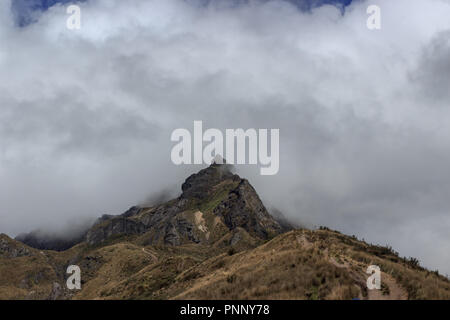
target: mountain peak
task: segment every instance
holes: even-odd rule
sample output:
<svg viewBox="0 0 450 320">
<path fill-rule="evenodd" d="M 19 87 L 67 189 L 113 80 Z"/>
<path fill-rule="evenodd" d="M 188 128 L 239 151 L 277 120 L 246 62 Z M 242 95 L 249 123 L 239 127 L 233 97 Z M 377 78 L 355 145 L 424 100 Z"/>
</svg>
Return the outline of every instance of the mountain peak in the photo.
<svg viewBox="0 0 450 320">
<path fill-rule="evenodd" d="M 233 167 L 225 162 L 220 164 L 214 161 L 210 166 L 188 177 L 182 185 L 182 194 L 177 198 L 162 204 L 148 208 L 134 207 L 123 214 L 118 216 L 105 215 L 87 232 L 86 241 L 91 244 L 98 244 L 113 236 L 122 235 L 141 235 L 143 241 L 148 244 L 180 245 L 184 243 L 205 243 L 212 244 L 237 229 L 247 233 L 256 240 L 264 240 L 283 232 L 281 226 L 268 212 L 254 189 L 248 181 L 233 173 Z"/>
<path fill-rule="evenodd" d="M 213 162 L 210 166 L 188 177 L 182 185 L 182 190 L 183 192 L 181 196 L 183 198 L 192 198 L 203 199 L 207 198 L 210 193 L 212 188 L 222 182 L 228 180 L 235 181 L 239 181 L 242 179 L 240 177 L 232 172 L 233 166 L 226 164 L 222 164 Z"/>
</svg>

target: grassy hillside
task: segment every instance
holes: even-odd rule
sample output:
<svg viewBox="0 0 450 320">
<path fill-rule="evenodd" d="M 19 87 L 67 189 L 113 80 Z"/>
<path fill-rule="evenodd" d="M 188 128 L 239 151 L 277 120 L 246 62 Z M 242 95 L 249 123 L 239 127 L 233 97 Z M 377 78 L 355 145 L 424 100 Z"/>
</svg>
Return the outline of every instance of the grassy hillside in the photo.
<svg viewBox="0 0 450 320">
<path fill-rule="evenodd" d="M 23 246 L 27 251 L 25 255 L 14 257 L 3 252 L 0 256 L 0 299 L 234 299 L 450 299 L 450 282 L 444 277 L 420 267 L 415 261 L 401 258 L 389 248 L 374 246 L 331 230 L 296 230 L 280 235 L 265 243 L 251 242 L 251 237 L 240 229 L 244 245 L 226 246 L 217 244 L 212 246 L 197 244 L 177 246 L 143 246 L 139 236 L 124 236 L 113 239 L 101 246 L 90 246 L 84 243 L 64 252 L 40 251 L 25 246 L 3 236 L 1 241 L 10 243 L 11 247 Z M 70 264 L 78 264 L 82 271 L 82 291 L 64 291 L 65 279 L 64 269 Z M 366 290 L 367 266 L 374 264 L 380 266 L 382 273 L 382 290 Z M 229 232 L 228 237 L 233 238 L 233 234 Z"/>
</svg>

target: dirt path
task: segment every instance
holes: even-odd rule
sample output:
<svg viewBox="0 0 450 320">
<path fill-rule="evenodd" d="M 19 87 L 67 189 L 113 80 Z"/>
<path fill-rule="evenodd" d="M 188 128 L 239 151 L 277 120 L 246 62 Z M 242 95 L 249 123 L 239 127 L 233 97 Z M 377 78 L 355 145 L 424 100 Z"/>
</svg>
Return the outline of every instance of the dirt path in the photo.
<svg viewBox="0 0 450 320">
<path fill-rule="evenodd" d="M 153 262 L 158 262 L 158 259 L 156 255 L 149 251 L 144 248 L 142 248 L 142 251 L 148 255 L 152 258 Z"/>
<path fill-rule="evenodd" d="M 381 282 L 388 288 L 389 292 L 388 294 L 383 294 L 383 290 L 372 290 L 368 290 L 368 300 L 407 300 L 408 296 L 406 291 L 398 285 L 394 278 L 388 274 L 381 272 Z M 383 289 L 383 284 L 381 288 Z"/>
<path fill-rule="evenodd" d="M 382 289 L 368 290 L 367 300 L 407 300 L 408 296 L 407 292 L 399 285 L 393 277 L 386 273 L 381 272 L 381 277 Z M 352 274 L 352 265 L 358 265 L 355 261 L 350 260 L 350 263 L 345 261 L 343 262 L 337 262 L 334 257 L 329 257 L 331 263 L 340 268 L 347 269 Z M 363 276 L 359 276 L 355 277 L 355 282 L 359 278 L 364 279 L 369 275 L 363 274 Z"/>
</svg>

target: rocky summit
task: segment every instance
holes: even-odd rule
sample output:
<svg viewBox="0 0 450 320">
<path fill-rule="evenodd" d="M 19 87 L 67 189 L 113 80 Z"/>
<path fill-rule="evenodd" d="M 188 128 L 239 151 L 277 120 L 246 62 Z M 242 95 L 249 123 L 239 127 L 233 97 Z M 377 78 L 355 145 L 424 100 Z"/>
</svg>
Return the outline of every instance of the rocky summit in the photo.
<svg viewBox="0 0 450 320">
<path fill-rule="evenodd" d="M 251 236 L 263 240 L 270 238 L 281 233 L 282 229 L 280 225 L 267 211 L 256 192 L 249 182 L 232 173 L 229 165 L 213 164 L 207 168 L 187 178 L 182 185 L 182 193 L 179 197 L 168 202 L 152 207 L 133 207 L 121 215 L 117 216 L 103 216 L 98 221 L 88 232 L 86 236 L 86 242 L 92 245 L 101 243 L 116 235 L 141 235 L 147 245 L 180 245 L 188 243 L 194 243 L 211 244 L 231 232 L 241 228 Z"/>
<path fill-rule="evenodd" d="M 152 206 L 133 206 L 121 215 L 104 215 L 86 230 L 82 230 L 66 242 L 59 239 L 41 241 L 38 233 L 23 235 L 14 240 L 5 235 L 0 235 L 0 299 L 306 299 L 450 299 L 450 283 L 446 277 L 421 267 L 416 259 L 400 257 L 391 247 L 375 246 L 324 227 L 317 230 L 295 229 L 277 210 L 270 214 L 249 181 L 236 175 L 228 164 L 214 164 L 188 177 L 182 185 L 180 197 Z M 366 269 L 371 265 L 380 266 L 382 284 L 380 290 L 368 290 Z M 81 289 L 70 289 L 66 284 L 68 266 L 79 266 L 81 274 Z"/>
</svg>

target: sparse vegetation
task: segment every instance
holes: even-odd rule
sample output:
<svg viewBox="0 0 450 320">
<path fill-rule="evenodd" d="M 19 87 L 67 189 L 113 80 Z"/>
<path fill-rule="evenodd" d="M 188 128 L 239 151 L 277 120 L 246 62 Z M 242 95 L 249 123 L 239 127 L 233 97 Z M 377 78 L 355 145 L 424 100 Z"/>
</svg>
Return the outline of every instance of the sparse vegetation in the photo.
<svg viewBox="0 0 450 320">
<path fill-rule="evenodd" d="M 36 250 L 30 248 L 32 254 L 19 260 L 1 258 L 0 274 L 9 276 L 0 278 L 0 298 L 26 298 L 31 290 L 36 291 L 34 298 L 47 298 L 54 281 L 64 281 L 60 276 L 65 268 L 57 267 L 67 265 L 70 256 L 79 256 L 76 262 L 82 265 L 84 281 L 83 290 L 73 297 L 79 299 L 164 299 L 169 298 L 210 299 L 337 299 L 370 298 L 365 285 L 366 278 L 365 269 L 369 264 L 379 265 L 382 271 L 393 277 L 399 289 L 404 291 L 406 299 L 450 299 L 450 284 L 448 279 L 435 272 L 420 268 L 416 259 L 391 259 L 397 256 L 390 247 L 373 246 L 335 232 L 323 229 L 316 231 L 300 230 L 281 235 L 255 248 L 250 248 L 237 253 L 234 247 L 212 248 L 207 246 L 193 245 L 175 247 L 159 246 L 148 248 L 159 258 L 156 262 L 138 246 L 132 242 L 137 239 L 131 238 L 127 241 L 112 241 L 104 246 L 93 246 L 79 245 L 67 252 L 57 253 L 46 253 L 48 260 Z M 382 281 L 382 296 L 389 299 L 394 293 L 390 285 Z M 22 274 L 28 274 L 26 285 L 21 290 Z M 37 272 L 30 272 L 35 265 L 48 265 Z"/>
</svg>

